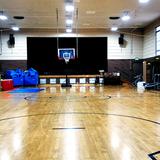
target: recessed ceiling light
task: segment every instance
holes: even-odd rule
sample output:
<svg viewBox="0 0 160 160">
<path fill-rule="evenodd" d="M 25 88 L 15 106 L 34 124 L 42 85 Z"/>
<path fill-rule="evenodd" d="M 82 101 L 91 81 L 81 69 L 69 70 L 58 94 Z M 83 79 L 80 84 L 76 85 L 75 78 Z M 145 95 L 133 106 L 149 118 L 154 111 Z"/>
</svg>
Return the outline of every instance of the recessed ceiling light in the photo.
<svg viewBox="0 0 160 160">
<path fill-rule="evenodd" d="M 9 17 L 5 16 L 3 11 L 0 11 L 0 20 L 7 20 L 8 18 Z"/>
<path fill-rule="evenodd" d="M 82 24 L 85 26 L 89 26 L 91 24 L 87 23 Z"/>
<path fill-rule="evenodd" d="M 68 24 L 73 24 L 73 20 L 69 19 L 66 20 L 66 24 L 70 25 Z"/>
<path fill-rule="evenodd" d="M 8 19 L 7 16 L 3 15 L 0 15 L 0 20 L 7 20 Z"/>
<path fill-rule="evenodd" d="M 135 57 L 134 60 L 137 61 L 139 60 L 139 57 Z"/>
<path fill-rule="evenodd" d="M 150 1 L 151 0 L 139 0 L 140 3 L 146 3 Z"/>
<path fill-rule="evenodd" d="M 86 11 L 86 14 L 93 14 L 97 13 L 93 10 L 90 10 Z"/>
<path fill-rule="evenodd" d="M 122 16 L 122 18 L 123 21 L 127 21 L 131 18 L 130 17 L 129 15 L 126 15 Z"/>
<path fill-rule="evenodd" d="M 12 26 L 12 30 L 17 31 L 19 31 L 19 27 L 14 26 L 13 28 Z"/>
<path fill-rule="evenodd" d="M 68 29 L 70 28 L 66 29 L 67 34 L 68 33 L 71 33 L 72 31 L 72 29 Z"/>
<path fill-rule="evenodd" d="M 74 10 L 74 6 L 72 5 L 66 5 L 65 10 L 68 12 L 73 12 Z"/>
<path fill-rule="evenodd" d="M 111 28 L 111 31 L 117 31 L 118 29 L 118 27 L 115 27 L 115 26 Z"/>
<path fill-rule="evenodd" d="M 122 17 L 120 18 L 124 21 L 126 21 L 130 20 L 130 16 L 129 11 L 124 11 Z"/>
</svg>

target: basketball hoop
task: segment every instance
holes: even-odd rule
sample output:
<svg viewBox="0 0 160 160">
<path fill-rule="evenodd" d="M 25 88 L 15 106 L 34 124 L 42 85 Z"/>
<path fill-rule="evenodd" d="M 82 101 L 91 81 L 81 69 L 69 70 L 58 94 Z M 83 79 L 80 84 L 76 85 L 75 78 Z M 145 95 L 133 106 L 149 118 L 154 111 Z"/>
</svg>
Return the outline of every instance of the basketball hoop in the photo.
<svg viewBox="0 0 160 160">
<path fill-rule="evenodd" d="M 69 62 L 70 58 L 70 53 L 66 52 L 65 51 L 63 55 L 63 59 L 64 59 L 66 64 Z"/>
<path fill-rule="evenodd" d="M 67 51 L 65 51 L 63 52 L 63 58 L 65 61 L 66 64 L 68 63 L 71 57 L 71 53 Z M 67 78 L 67 67 L 66 67 L 66 83 L 63 83 L 61 86 L 63 87 L 71 87 L 72 85 L 70 84 L 69 79 Z M 67 66 L 67 65 L 66 65 Z"/>
</svg>

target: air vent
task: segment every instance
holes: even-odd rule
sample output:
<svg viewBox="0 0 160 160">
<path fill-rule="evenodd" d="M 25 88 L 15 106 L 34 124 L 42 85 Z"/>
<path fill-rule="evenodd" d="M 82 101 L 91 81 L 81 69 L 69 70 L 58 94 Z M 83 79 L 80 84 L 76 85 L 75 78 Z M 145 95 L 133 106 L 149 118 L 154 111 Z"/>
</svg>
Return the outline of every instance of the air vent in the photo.
<svg viewBox="0 0 160 160">
<path fill-rule="evenodd" d="M 24 16 L 15 16 L 12 18 L 17 19 L 21 20 L 24 19 Z"/>
<path fill-rule="evenodd" d="M 109 17 L 109 19 L 113 20 L 117 20 L 121 17 L 115 16 L 111 17 Z"/>
</svg>

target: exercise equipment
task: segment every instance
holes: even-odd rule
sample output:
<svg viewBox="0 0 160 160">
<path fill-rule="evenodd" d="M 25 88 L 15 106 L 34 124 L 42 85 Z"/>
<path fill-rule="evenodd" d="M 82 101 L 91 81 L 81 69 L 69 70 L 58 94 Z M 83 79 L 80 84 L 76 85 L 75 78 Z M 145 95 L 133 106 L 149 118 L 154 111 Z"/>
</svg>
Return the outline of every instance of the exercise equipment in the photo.
<svg viewBox="0 0 160 160">
<path fill-rule="evenodd" d="M 143 79 L 142 75 L 138 75 L 134 77 L 135 79 L 133 83 L 132 84 L 137 87 L 141 86 L 142 88 L 142 84 L 143 85 L 145 89 L 156 89 L 156 90 L 160 89 L 160 74 L 155 74 L 151 77 L 153 77 L 152 81 L 154 82 L 152 83 L 147 83 L 143 81 Z"/>
</svg>

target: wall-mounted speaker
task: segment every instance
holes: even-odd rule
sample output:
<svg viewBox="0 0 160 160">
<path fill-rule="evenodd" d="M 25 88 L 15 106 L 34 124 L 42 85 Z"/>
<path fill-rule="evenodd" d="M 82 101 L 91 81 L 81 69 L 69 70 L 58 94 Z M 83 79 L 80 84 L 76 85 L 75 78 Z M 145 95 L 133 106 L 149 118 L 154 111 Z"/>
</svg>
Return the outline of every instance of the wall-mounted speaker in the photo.
<svg viewBox="0 0 160 160">
<path fill-rule="evenodd" d="M 121 45 L 125 44 L 124 43 L 124 34 L 120 34 L 120 36 L 118 40 L 118 43 Z"/>
<path fill-rule="evenodd" d="M 9 44 L 9 45 L 14 46 L 15 44 L 15 38 L 13 34 L 10 34 L 9 37 L 9 42 L 8 40 Z"/>
</svg>

